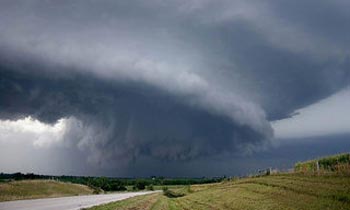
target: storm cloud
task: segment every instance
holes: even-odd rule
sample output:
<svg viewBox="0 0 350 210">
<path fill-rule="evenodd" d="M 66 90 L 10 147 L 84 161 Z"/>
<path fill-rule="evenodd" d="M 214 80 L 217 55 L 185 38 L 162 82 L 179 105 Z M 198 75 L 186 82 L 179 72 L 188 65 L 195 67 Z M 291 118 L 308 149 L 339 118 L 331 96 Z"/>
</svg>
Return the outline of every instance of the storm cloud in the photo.
<svg viewBox="0 0 350 210">
<path fill-rule="evenodd" d="M 24 116 L 30 116 L 43 122 L 54 124 L 58 119 L 74 117 L 67 121 L 68 129 L 61 138 L 69 145 L 76 146 L 80 149 L 90 151 L 89 159 L 96 163 L 109 165 L 109 161 L 119 160 L 115 164 L 128 162 L 141 155 L 151 156 L 159 159 L 178 160 L 186 160 L 205 155 L 211 155 L 223 152 L 232 152 L 240 150 L 244 151 L 253 149 L 254 144 L 260 146 L 272 137 L 270 127 L 257 131 L 255 123 L 251 125 L 227 115 L 212 113 L 203 108 L 186 103 L 189 99 L 178 97 L 169 97 L 166 93 L 148 86 L 130 83 L 126 84 L 116 84 L 112 81 L 108 82 L 78 74 L 69 78 L 61 77 L 53 79 L 49 76 L 44 76 L 8 71 L 1 74 L 2 82 L 1 92 L 7 93 L 3 95 L 1 114 L 4 118 L 17 119 Z M 244 111 L 239 110 L 243 116 Z"/>
<path fill-rule="evenodd" d="M 349 59 L 350 15 L 344 8 L 350 5 L 345 1 L 320 2 L 316 1 L 292 2 L 284 1 L 142 1 L 4 1 L 0 4 L 0 119 L 12 121 L 31 118 L 51 126 L 63 123 L 64 127 L 57 140 L 47 144 L 42 140 L 36 145 L 63 148 L 79 152 L 94 166 L 116 168 L 147 159 L 175 162 L 189 161 L 222 155 L 250 154 L 275 144 L 274 132 L 270 122 L 290 117 L 293 112 L 330 96 L 347 87 L 350 81 Z"/>
</svg>

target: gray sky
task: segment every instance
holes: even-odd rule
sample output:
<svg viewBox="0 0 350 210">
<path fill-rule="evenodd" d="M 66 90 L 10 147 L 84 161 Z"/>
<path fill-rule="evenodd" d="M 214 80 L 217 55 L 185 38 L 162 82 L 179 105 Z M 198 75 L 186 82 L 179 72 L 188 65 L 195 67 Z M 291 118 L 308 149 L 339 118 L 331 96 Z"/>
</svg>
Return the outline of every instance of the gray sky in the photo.
<svg viewBox="0 0 350 210">
<path fill-rule="evenodd" d="M 350 3 L 342 0 L 293 2 L 289 1 L 200 1 L 194 0 L 162 1 L 158 0 L 146 1 L 49 1 L 21 1 L 5 0 L 0 3 L 0 171 L 11 172 L 18 171 L 42 173 L 127 176 L 169 175 L 196 176 L 246 173 L 259 167 L 290 167 L 294 161 L 312 157 L 301 152 L 305 146 L 316 149 L 315 156 L 319 156 L 342 151 L 348 144 L 344 136 L 350 135 L 349 86 L 350 82 L 349 57 L 350 14 L 347 9 Z M 280 154 L 289 147 L 294 149 L 293 157 L 287 158 Z M 331 148 L 332 142 L 338 143 Z"/>
</svg>

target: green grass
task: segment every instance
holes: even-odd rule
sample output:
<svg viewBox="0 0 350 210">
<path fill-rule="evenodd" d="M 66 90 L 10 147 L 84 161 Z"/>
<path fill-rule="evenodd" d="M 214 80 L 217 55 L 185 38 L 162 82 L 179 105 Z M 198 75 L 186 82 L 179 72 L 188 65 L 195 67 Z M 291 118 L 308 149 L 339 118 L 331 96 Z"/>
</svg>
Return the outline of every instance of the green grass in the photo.
<svg viewBox="0 0 350 210">
<path fill-rule="evenodd" d="M 319 170 L 323 172 L 337 172 L 340 174 L 349 174 L 350 154 L 348 153 L 342 153 L 344 154 L 339 154 L 325 157 L 313 160 L 312 160 L 301 162 L 296 163 L 294 168 L 296 172 L 313 172 L 317 171 L 317 162 L 319 165 Z"/>
<path fill-rule="evenodd" d="M 167 186 L 163 185 L 154 185 L 153 188 L 155 190 L 161 190 L 164 188 L 162 187 L 167 187 L 169 189 L 173 189 L 182 188 L 185 186 L 183 185 L 165 185 Z M 132 185 L 125 186 L 127 189 L 127 191 L 141 191 L 139 190 L 134 190 Z M 146 188 L 145 190 L 147 190 Z"/>
<path fill-rule="evenodd" d="M 6 201 L 24 199 L 44 198 L 51 197 L 72 196 L 77 195 L 81 195 L 92 194 L 93 190 L 88 187 L 83 185 L 73 184 L 48 180 L 28 180 L 24 181 L 13 181 L 4 183 L 0 183 L 0 201 Z"/>
<path fill-rule="evenodd" d="M 256 209 L 263 210 L 275 209 L 286 210 L 328 210 L 341 210 L 350 209 L 350 178 L 345 176 L 310 176 L 294 174 L 284 174 L 282 175 L 276 175 L 252 178 L 246 178 L 233 181 L 227 181 L 215 184 L 199 185 L 192 185 L 189 189 L 188 187 L 175 189 L 171 189 L 171 191 L 185 194 L 184 196 L 175 198 L 169 198 L 160 193 L 137 197 L 96 207 L 91 208 L 91 210 L 114 210 L 118 209 L 125 210 L 198 210 L 214 209 L 219 210 L 233 209 L 242 210 L 252 210 Z"/>
</svg>

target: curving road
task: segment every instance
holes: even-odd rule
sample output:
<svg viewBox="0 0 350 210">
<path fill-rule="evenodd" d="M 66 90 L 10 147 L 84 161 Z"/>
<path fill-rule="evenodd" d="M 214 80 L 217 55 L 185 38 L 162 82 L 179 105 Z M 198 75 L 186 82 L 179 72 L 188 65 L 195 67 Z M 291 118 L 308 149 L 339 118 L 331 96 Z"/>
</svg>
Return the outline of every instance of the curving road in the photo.
<svg viewBox="0 0 350 210">
<path fill-rule="evenodd" d="M 153 191 L 149 192 L 134 192 L 122 193 L 108 194 L 96 195 L 76 196 L 70 197 L 50 198 L 14 201 L 0 202 L 0 210 L 79 210 L 79 209 L 107 203 L 115 201 L 121 200 L 140 195 L 142 195 L 159 192 L 157 191 Z"/>
</svg>

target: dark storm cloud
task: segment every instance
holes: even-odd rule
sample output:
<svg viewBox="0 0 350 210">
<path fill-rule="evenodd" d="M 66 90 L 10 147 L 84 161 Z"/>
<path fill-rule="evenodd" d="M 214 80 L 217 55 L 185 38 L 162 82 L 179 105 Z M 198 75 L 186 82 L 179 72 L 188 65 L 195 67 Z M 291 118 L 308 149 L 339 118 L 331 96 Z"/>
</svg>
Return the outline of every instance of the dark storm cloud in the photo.
<svg viewBox="0 0 350 210">
<path fill-rule="evenodd" d="M 231 119 L 211 114 L 204 110 L 184 105 L 178 101 L 182 99 L 167 96 L 163 92 L 146 85 L 129 83 L 117 84 L 91 76 L 79 74 L 72 74 L 68 77 L 58 76 L 54 78 L 50 75 L 40 75 L 36 73 L 15 72 L 2 67 L 1 76 L 0 116 L 4 119 L 8 118 L 14 119 L 29 115 L 48 123 L 54 123 L 59 119 L 72 115 L 83 123 L 70 124 L 65 136 L 66 144 L 88 152 L 90 161 L 107 166 L 124 164 L 141 156 L 149 156 L 156 159 L 169 160 L 186 160 L 203 156 L 240 151 L 246 152 L 257 146 L 262 146 L 270 136 L 255 131 L 248 126 L 244 126 L 234 123 Z"/>
<path fill-rule="evenodd" d="M 118 161 L 126 162 L 140 158 L 149 158 L 171 160 L 185 160 L 210 156 L 222 153 L 237 153 L 253 151 L 270 143 L 273 136 L 269 121 L 286 117 L 295 110 L 324 98 L 348 85 L 350 80 L 349 46 L 350 16 L 344 8 L 350 5 L 345 1 L 320 2 L 316 1 L 292 2 L 288 1 L 115 1 L 31 1 L 1 1 L 0 6 L 0 57 L 1 65 L 0 106 L 2 119 L 14 119 L 30 115 L 44 122 L 55 123 L 58 119 L 73 117 L 78 123 L 72 123 L 65 138 L 81 150 L 87 151 L 92 162 L 108 164 Z"/>
<path fill-rule="evenodd" d="M 269 119 L 281 118 L 296 109 L 321 99 L 347 85 L 349 81 L 349 56 L 347 39 L 349 32 L 349 14 L 343 10 L 347 3 L 343 1 L 325 2 L 308 1 L 301 3 L 292 3 L 284 1 L 251 2 L 233 1 L 150 1 L 132 1 L 127 3 L 120 1 L 62 1 L 58 2 L 48 1 L 30 1 L 20 4 L 15 1 L 5 1 L 2 10 L 2 21 L 3 37 L 1 44 L 18 53 L 22 53 L 56 63 L 77 66 L 87 71 L 104 76 L 136 80 L 149 83 L 174 92 L 189 93 L 207 91 L 205 85 L 210 85 L 208 89 L 238 95 L 261 106 L 267 112 Z M 178 84 L 176 77 L 194 77 L 199 83 L 194 85 L 192 79 Z M 175 79 L 172 83 L 168 82 L 169 78 Z"/>
</svg>

